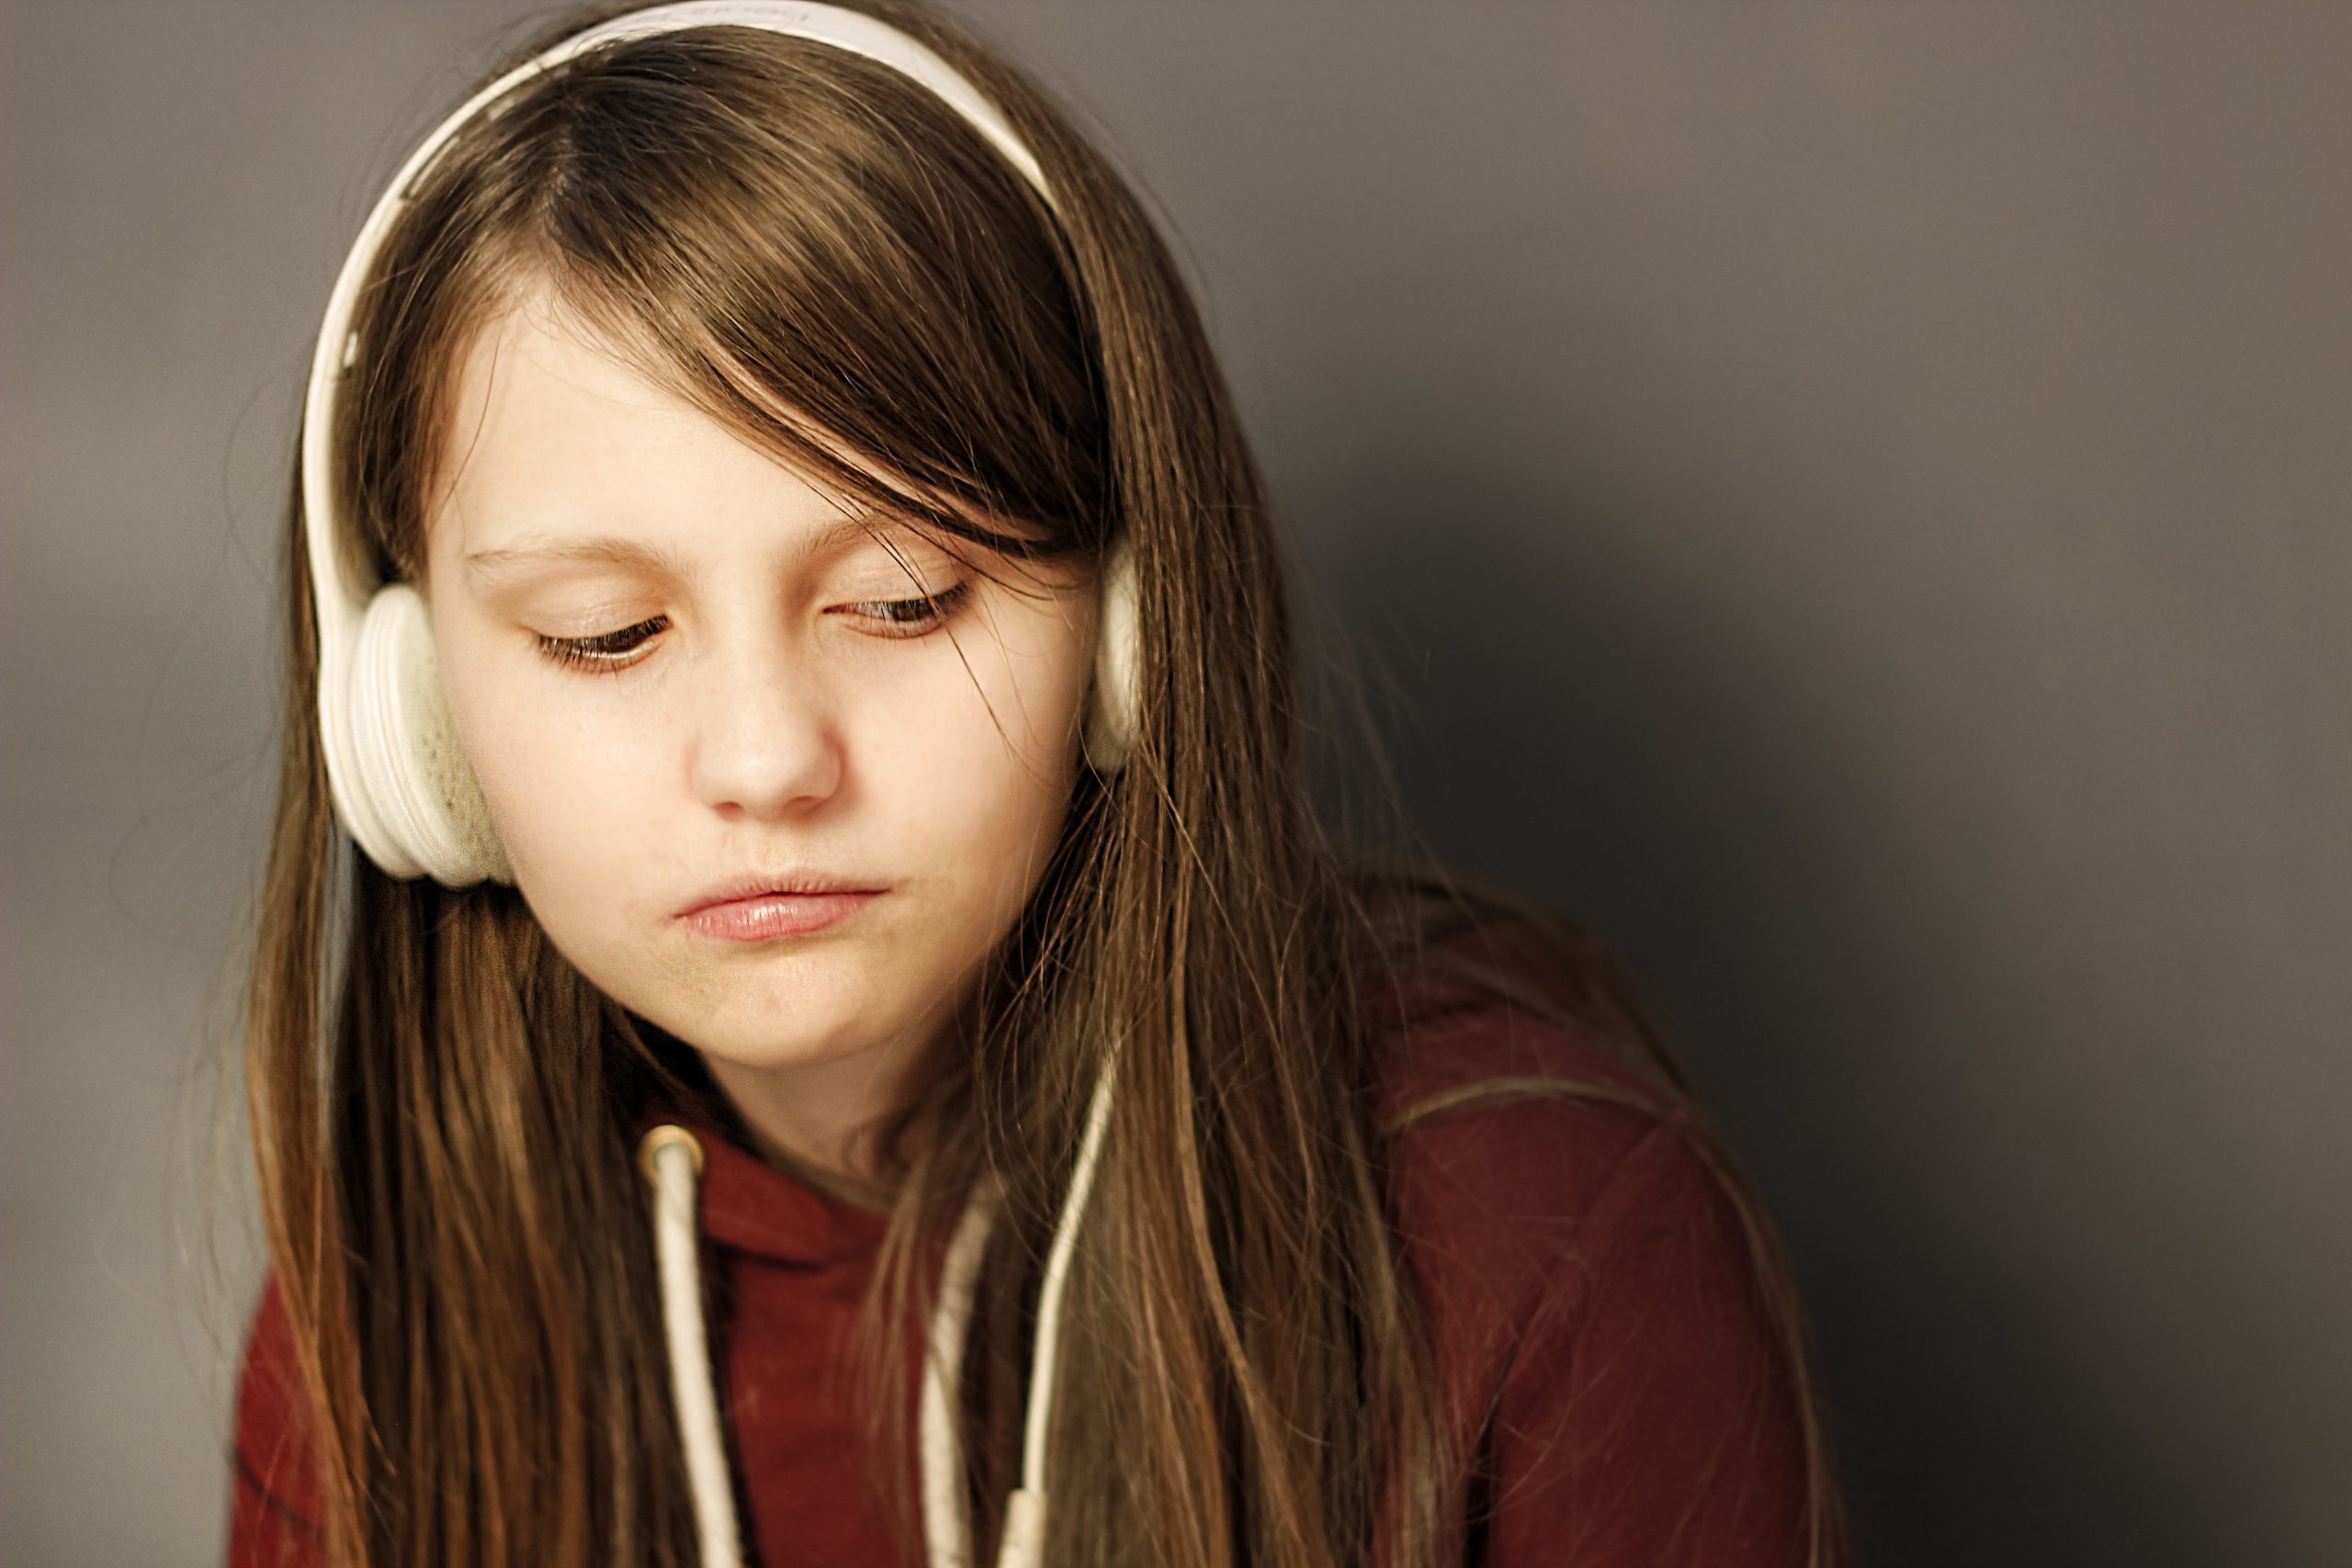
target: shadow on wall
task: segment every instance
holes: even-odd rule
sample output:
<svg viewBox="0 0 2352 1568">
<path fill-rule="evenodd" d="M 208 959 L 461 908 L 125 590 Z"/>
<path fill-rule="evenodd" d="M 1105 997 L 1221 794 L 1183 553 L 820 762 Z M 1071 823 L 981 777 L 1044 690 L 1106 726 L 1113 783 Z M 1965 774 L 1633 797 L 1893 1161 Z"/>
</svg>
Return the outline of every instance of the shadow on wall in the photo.
<svg viewBox="0 0 2352 1568">
<path fill-rule="evenodd" d="M 1806 699 L 1808 671 L 1759 648 L 1658 564 L 1657 529 L 1703 540 L 1710 530 L 1669 496 L 1580 493 L 1563 510 L 1563 480 L 1498 483 L 1493 465 L 1455 472 L 1391 464 L 1357 469 L 1348 493 L 1307 498 L 1308 548 L 1306 624 L 1347 626 L 1407 810 L 1436 853 L 1541 897 L 1611 942 L 1634 966 L 1743 1166 L 1754 1176 L 1789 1247 L 1813 1326 L 1822 1410 L 1849 1502 L 1859 1562 L 1923 1568 L 2111 1562 L 2188 1568 L 2233 1562 L 2264 1531 L 2227 1514 L 2218 1477 L 2191 1462 L 2208 1440 L 2145 1417 L 2157 1404 L 2083 1303 L 2068 1300 L 2005 1238 L 2040 1222 L 1977 1201 L 1974 1174 L 2002 1160 L 1999 1136 L 1952 1107 L 1917 1042 L 1932 1039 L 1933 889 L 1905 882 L 1905 846 L 1874 827 L 1873 796 L 1892 789 Z M 1372 440 L 1365 450 L 1408 453 L 1415 442 Z"/>
</svg>

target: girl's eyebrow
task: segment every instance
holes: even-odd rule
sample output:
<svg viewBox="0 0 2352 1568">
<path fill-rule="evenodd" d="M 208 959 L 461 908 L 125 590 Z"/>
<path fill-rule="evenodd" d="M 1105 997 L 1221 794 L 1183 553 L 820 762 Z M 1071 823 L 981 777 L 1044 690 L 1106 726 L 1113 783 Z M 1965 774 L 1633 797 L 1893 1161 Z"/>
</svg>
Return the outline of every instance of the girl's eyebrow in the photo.
<svg viewBox="0 0 2352 1568">
<path fill-rule="evenodd" d="M 492 577 L 526 566 L 582 564 L 632 567 L 677 578 L 689 575 L 684 559 L 665 546 L 615 536 L 544 540 L 526 534 L 517 545 L 469 552 L 464 558 L 471 574 Z M 789 553 L 795 565 L 833 552 L 851 541 L 869 537 L 878 526 L 887 529 L 898 525 L 896 520 L 876 513 L 864 513 L 837 518 L 808 533 Z"/>
</svg>

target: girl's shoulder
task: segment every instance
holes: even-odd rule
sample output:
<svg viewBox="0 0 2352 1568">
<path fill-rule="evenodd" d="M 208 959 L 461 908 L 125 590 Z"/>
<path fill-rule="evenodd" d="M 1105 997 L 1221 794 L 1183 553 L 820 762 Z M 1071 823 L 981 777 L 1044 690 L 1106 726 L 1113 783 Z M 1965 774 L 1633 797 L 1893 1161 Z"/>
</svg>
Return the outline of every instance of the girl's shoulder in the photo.
<svg viewBox="0 0 2352 1568">
<path fill-rule="evenodd" d="M 1653 1047 L 1597 951 L 1559 930 L 1510 915 L 1486 919 L 1429 940 L 1369 979 L 1358 996 L 1365 1032 L 1370 1096 L 1395 1218 L 1417 1260 L 1433 1267 L 1461 1257 L 1493 1292 L 1547 1292 L 1563 1284 L 1575 1257 L 1589 1255 L 1603 1228 L 1655 1213 L 1670 1190 L 1685 1205 L 1706 1206 L 1689 1179 L 1706 1173 L 1719 1149 L 1668 1061 Z"/>
<path fill-rule="evenodd" d="M 317 1523 L 321 1514 L 301 1376 L 278 1279 L 274 1271 L 266 1276 L 249 1327 L 238 1382 L 227 1568 L 311 1563 L 321 1560 L 322 1546 Z"/>
<path fill-rule="evenodd" d="M 1362 993 L 1386 1201 L 1426 1316 L 1454 1437 L 1510 1501 L 1490 1515 L 1489 1562 L 1681 1564 L 1727 1561 L 1776 1565 L 1835 1561 L 1809 1541 L 1817 1461 L 1805 1377 L 1744 1179 L 1668 1058 L 1653 1054 L 1576 939 L 1539 924 L 1508 919 L 1483 922 L 1432 942 Z"/>
<path fill-rule="evenodd" d="M 1409 1123 L 1462 1103 L 1577 1090 L 1584 1098 L 1669 1114 L 1686 1104 L 1679 1069 L 1657 1043 L 1625 970 L 1603 946 L 1571 927 L 1531 915 L 1491 911 L 1399 948 L 1359 974 L 1357 1014 L 1370 1039 L 1374 1100 L 1382 1125 Z"/>
</svg>

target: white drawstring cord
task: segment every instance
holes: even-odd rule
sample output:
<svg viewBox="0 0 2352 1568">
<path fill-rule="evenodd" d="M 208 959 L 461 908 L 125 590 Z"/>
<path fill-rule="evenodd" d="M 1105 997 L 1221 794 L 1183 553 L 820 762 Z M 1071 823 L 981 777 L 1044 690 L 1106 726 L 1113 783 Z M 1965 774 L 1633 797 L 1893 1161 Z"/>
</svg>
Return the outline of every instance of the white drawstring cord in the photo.
<svg viewBox="0 0 2352 1568">
<path fill-rule="evenodd" d="M 1046 1496 L 1046 1473 L 1050 1410 L 1058 1370 L 1057 1350 L 1063 1297 L 1072 1253 L 1106 1137 L 1118 1057 L 1115 1049 L 1106 1054 L 1090 1107 L 1087 1125 L 1051 1248 L 1042 1291 L 1025 1422 L 1022 1485 L 1007 1498 L 997 1568 L 1038 1568 L 1044 1549 Z"/>
<path fill-rule="evenodd" d="M 994 1190 L 983 1179 L 968 1199 L 944 1261 L 939 1298 L 931 1319 L 922 1388 L 920 1442 L 927 1560 L 933 1568 L 969 1568 L 970 1521 L 954 1413 L 954 1393 L 958 1387 L 976 1280 L 993 1213 Z"/>
<path fill-rule="evenodd" d="M 701 1145 L 685 1128 L 665 1123 L 650 1131 L 639 1145 L 639 1163 L 655 1188 L 656 1239 L 668 1348 L 699 1534 L 701 1568 L 741 1568 L 740 1537 L 710 1369 L 698 1276 L 695 1190 L 702 1162 Z M 952 1404 L 969 1324 L 974 1283 L 992 1214 L 993 1196 L 985 1179 L 975 1187 L 950 1243 L 930 1325 L 922 1399 L 921 1463 L 927 1553 L 932 1568 L 968 1568 L 969 1525 Z M 1116 1064 L 1115 1051 L 1107 1055 L 1091 1103 L 1087 1126 L 1049 1254 L 1041 1295 L 1025 1416 L 1022 1484 L 1007 1499 L 996 1568 L 1038 1568 L 1044 1544 L 1046 1443 L 1057 1360 L 1061 1307 L 1072 1254 L 1106 1139 Z"/>
<path fill-rule="evenodd" d="M 654 1185 L 657 1262 L 675 1401 L 696 1518 L 701 1568 L 741 1568 L 740 1536 L 713 1383 L 702 1307 L 695 1229 L 695 1184 L 704 1162 L 700 1144 L 684 1128 L 667 1124 L 654 1128 L 639 1144 L 639 1164 Z"/>
</svg>

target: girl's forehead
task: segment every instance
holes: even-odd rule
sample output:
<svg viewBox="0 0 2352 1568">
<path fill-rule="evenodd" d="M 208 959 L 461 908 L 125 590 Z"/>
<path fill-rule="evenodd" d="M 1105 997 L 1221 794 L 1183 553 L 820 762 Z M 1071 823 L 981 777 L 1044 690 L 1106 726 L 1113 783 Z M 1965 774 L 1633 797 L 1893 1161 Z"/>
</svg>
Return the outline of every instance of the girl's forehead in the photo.
<svg viewBox="0 0 2352 1568">
<path fill-rule="evenodd" d="M 626 348 L 544 290 L 534 290 L 487 316 L 460 349 L 449 385 L 439 509 L 458 516 L 468 533 L 526 528 L 544 533 L 569 533 L 588 519 L 625 513 L 655 513 L 674 523 L 752 504 L 819 524 L 843 511 L 806 469 L 729 427 L 647 374 Z"/>
<path fill-rule="evenodd" d="M 570 304 L 552 285 L 535 280 L 489 310 L 460 347 L 448 388 L 442 463 L 427 523 L 430 553 L 506 562 L 618 532 L 667 534 L 673 556 L 683 556 L 698 538 L 721 544 L 731 525 L 740 539 L 747 518 L 757 517 L 764 544 L 800 560 L 870 542 L 919 550 L 927 541 L 960 555 L 979 547 L 927 524 L 873 459 L 796 417 L 794 431 L 871 481 L 854 494 L 754 434 L 731 427 L 650 374 L 640 346 L 616 337 Z M 947 509 L 1002 542 L 1045 543 L 1051 532 L 1033 520 L 952 504 Z"/>
<path fill-rule="evenodd" d="M 517 393 L 532 404 L 551 400 L 601 403 L 619 412 L 637 410 L 654 414 L 674 414 L 687 405 L 648 378 L 625 346 L 541 285 L 494 307 L 463 340 L 451 367 L 453 398 L 461 429 L 468 416 L 479 420 L 513 403 Z"/>
</svg>

